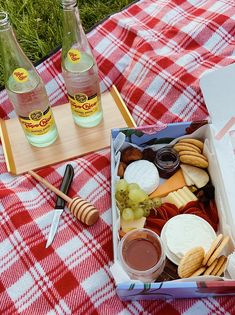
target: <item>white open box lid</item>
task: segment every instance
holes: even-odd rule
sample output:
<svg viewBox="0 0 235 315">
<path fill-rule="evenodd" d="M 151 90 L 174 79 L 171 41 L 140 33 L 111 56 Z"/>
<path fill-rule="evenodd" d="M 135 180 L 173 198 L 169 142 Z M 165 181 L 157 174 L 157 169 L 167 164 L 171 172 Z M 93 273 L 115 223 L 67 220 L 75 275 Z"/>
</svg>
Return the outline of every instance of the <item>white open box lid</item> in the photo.
<svg viewBox="0 0 235 315">
<path fill-rule="evenodd" d="M 227 205 L 223 205 L 226 211 L 226 215 L 233 232 L 233 237 L 235 240 L 235 162 L 235 155 L 232 140 L 232 130 L 235 130 L 235 63 L 225 67 L 214 71 L 210 71 L 201 78 L 200 85 L 211 120 L 211 128 L 213 136 L 213 145 L 220 168 L 221 174 L 221 180 L 223 181 L 224 191 L 226 195 Z"/>
</svg>

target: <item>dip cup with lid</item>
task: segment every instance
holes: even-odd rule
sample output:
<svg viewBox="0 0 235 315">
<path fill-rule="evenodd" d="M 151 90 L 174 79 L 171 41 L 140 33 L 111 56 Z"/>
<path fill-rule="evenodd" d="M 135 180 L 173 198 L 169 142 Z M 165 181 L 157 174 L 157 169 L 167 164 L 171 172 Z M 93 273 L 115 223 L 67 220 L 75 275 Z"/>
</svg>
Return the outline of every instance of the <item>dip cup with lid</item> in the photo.
<svg viewBox="0 0 235 315">
<path fill-rule="evenodd" d="M 119 244 L 118 252 L 121 263 L 123 268 L 127 273 L 131 279 L 135 280 L 139 280 L 146 283 L 154 282 L 160 275 L 163 271 L 165 264 L 165 255 L 162 242 L 159 236 L 154 232 L 148 229 L 142 228 L 144 229 L 136 229 L 129 232 L 123 237 Z"/>
</svg>

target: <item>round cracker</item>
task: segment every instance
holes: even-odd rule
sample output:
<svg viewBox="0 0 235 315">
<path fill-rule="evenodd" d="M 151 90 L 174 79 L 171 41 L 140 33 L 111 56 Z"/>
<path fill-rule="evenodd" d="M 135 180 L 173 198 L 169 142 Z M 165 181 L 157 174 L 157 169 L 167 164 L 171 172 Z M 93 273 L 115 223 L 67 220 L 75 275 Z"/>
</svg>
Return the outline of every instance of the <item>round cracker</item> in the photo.
<svg viewBox="0 0 235 315">
<path fill-rule="evenodd" d="M 190 277 L 193 273 L 201 267 L 204 256 L 205 253 L 203 248 L 201 247 L 194 247 L 194 248 L 188 251 L 181 260 L 178 267 L 178 274 L 180 278 L 186 278 Z"/>
<path fill-rule="evenodd" d="M 207 168 L 208 166 L 208 160 L 207 162 L 204 158 L 188 155 L 181 155 L 180 158 L 180 160 L 182 163 L 194 166 L 201 168 Z"/>
<path fill-rule="evenodd" d="M 216 276 L 220 276 L 224 273 L 226 265 L 227 260 L 224 261 L 224 262 L 217 273 L 216 272 Z"/>
<path fill-rule="evenodd" d="M 202 275 L 206 269 L 206 267 L 201 267 L 193 273 L 190 277 L 194 277 Z"/>
<path fill-rule="evenodd" d="M 215 261 L 208 267 L 204 273 L 204 275 L 210 275 L 212 273 L 218 262 L 218 259 L 215 259 L 217 260 L 213 260 Z"/>
<path fill-rule="evenodd" d="M 174 149 L 179 152 L 180 151 L 184 150 L 191 151 L 199 153 L 201 153 L 201 150 L 196 146 L 192 144 L 188 143 L 177 143 L 174 145 Z"/>
<path fill-rule="evenodd" d="M 197 139 L 189 138 L 186 138 L 179 140 L 179 143 L 188 143 L 192 144 L 196 146 L 201 150 L 203 150 L 204 144 L 203 142 Z"/>
<path fill-rule="evenodd" d="M 221 235 L 220 233 L 212 243 L 210 248 L 206 254 L 203 260 L 202 264 L 203 266 L 207 265 L 207 263 L 213 253 L 217 247 L 220 242 L 222 241 L 223 237 L 222 233 Z"/>
<path fill-rule="evenodd" d="M 189 155 L 198 157 L 202 158 L 207 161 L 207 159 L 203 154 L 195 152 L 189 151 L 181 151 L 177 154 L 179 154 L 179 156 L 185 155 Z"/>
<path fill-rule="evenodd" d="M 218 261 L 215 268 L 213 270 L 211 274 L 212 275 L 217 275 L 217 274 L 223 265 L 227 260 L 227 257 L 223 255 L 219 257 L 218 260 Z"/>
<path fill-rule="evenodd" d="M 207 263 L 208 266 L 210 266 L 218 256 L 227 244 L 229 240 L 229 236 L 226 236 L 219 245 L 213 253 L 209 259 Z"/>
</svg>

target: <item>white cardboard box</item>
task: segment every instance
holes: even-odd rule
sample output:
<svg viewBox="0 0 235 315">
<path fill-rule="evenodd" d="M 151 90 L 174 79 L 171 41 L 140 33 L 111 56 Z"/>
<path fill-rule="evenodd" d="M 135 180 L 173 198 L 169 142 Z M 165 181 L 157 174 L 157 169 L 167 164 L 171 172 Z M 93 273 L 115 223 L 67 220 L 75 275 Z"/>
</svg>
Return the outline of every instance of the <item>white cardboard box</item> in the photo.
<svg viewBox="0 0 235 315">
<path fill-rule="evenodd" d="M 231 237 L 229 252 L 234 249 L 235 241 L 235 156 L 234 152 L 235 136 L 235 63 L 224 68 L 205 74 L 201 79 L 200 84 L 210 117 L 210 122 L 197 129 L 193 135 L 200 138 L 204 138 L 205 142 L 205 152 L 209 161 L 209 171 L 213 185 L 215 186 L 215 197 L 220 219 L 219 231 Z M 115 279 L 117 287 L 117 293 L 122 300 L 155 299 L 198 297 L 229 295 L 235 295 L 235 279 L 214 278 L 213 280 L 203 277 L 199 277 L 195 279 L 162 282 L 158 282 L 147 284 L 130 280 L 120 266 L 117 253 L 117 249 L 119 240 L 118 236 L 119 222 L 119 212 L 116 207 L 114 194 L 115 184 L 117 179 L 116 170 L 120 158 L 119 145 L 119 141 L 115 140 L 118 134 L 122 138 L 125 134 L 126 141 L 131 139 L 132 143 L 140 146 L 147 142 L 155 141 L 164 142 L 163 138 L 167 138 L 168 144 L 171 138 L 192 136 L 191 131 L 203 124 L 199 122 L 197 123 L 188 123 L 170 124 L 165 128 L 160 131 L 157 125 L 144 127 L 133 129 L 113 129 L 111 141 L 111 162 L 112 184 L 112 200 L 113 234 L 114 266 L 110 267 Z"/>
</svg>

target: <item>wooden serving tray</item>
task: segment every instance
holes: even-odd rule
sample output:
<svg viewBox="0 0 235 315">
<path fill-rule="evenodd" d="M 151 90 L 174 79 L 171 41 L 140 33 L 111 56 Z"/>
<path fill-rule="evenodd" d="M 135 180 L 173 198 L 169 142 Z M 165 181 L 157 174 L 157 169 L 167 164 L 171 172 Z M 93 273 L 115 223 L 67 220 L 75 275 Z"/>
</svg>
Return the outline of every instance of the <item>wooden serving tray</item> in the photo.
<svg viewBox="0 0 235 315">
<path fill-rule="evenodd" d="M 102 103 L 104 115 L 103 122 L 97 126 L 92 128 L 81 128 L 76 125 L 73 120 L 69 104 L 53 107 L 53 112 L 57 125 L 59 136 L 57 140 L 51 145 L 47 147 L 41 148 L 34 147 L 28 143 L 21 126 L 17 118 L 6 120 L 0 119 L 0 132 L 4 154 L 7 166 L 7 170 L 11 173 L 16 175 L 28 172 L 30 170 L 34 170 L 66 160 L 72 159 L 76 157 L 108 147 L 110 144 L 110 130 L 113 128 L 132 127 L 136 127 L 135 123 L 123 101 L 115 86 L 113 86 L 110 91 L 102 94 Z"/>
</svg>

